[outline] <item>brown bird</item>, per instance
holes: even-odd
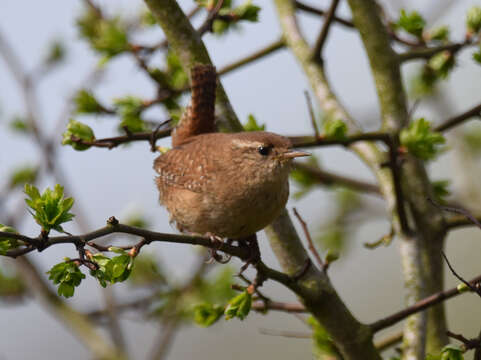
[[[192,68],[192,105],[187,111],[181,124],[173,133],[173,148],[155,160],[154,168],[159,175],[156,180],[160,195],[160,202],[165,205],[180,231],[223,238],[240,239],[254,234],[268,225],[277,218],[287,202],[289,193],[288,177],[292,158],[310,155],[304,152],[292,150],[290,140],[277,134],[265,132],[215,133],[213,97],[215,100],[215,68],[207,66]],[[199,81],[204,82],[204,86],[199,86]],[[202,96],[198,99],[199,91]]]

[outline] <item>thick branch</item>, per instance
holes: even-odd
[[[397,234],[401,236],[401,256],[403,266],[407,306],[423,298],[425,294],[441,291],[443,287],[443,267],[440,251],[443,245],[443,217],[440,211],[432,207],[426,200],[432,192],[430,182],[423,164],[412,157],[407,157],[402,167],[402,184],[415,226],[414,233],[399,233],[399,229],[395,227]],[[408,114],[405,93],[401,79],[399,58],[391,46],[391,37],[381,19],[377,2],[373,0],[348,0],[353,14],[353,20],[360,33],[370,64],[376,85],[384,128],[395,135],[408,123]],[[404,341],[405,350],[404,359],[424,357],[425,322],[421,313],[406,322]],[[445,315],[443,306],[436,306],[428,312],[427,328],[428,352],[438,352],[447,341]]]
[[[184,69],[189,72],[191,68],[197,64],[206,64],[213,65],[205,47],[198,33],[192,26],[180,7],[175,0],[145,0],[147,5],[154,15],[159,24],[162,28],[172,50],[178,55]],[[219,82],[216,93],[216,110],[218,117],[218,123],[223,130],[234,131],[241,131],[242,127],[234,112],[221,83]]]

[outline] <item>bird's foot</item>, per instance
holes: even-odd
[[[229,262],[232,256],[224,254],[224,255],[219,254],[218,252],[221,248],[224,243],[224,239],[216,235],[209,233],[205,234],[211,241],[213,245],[213,247],[209,249],[210,256],[208,260],[207,259],[207,263],[211,263],[214,261],[218,262],[222,264],[225,264]]]

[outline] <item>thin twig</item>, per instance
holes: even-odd
[[[474,286],[472,285],[457,273],[450,263],[444,251],[441,251],[441,253],[449,268],[452,273],[455,277],[466,285],[469,289],[477,294],[481,297],[481,290],[478,286]]]
[[[328,35],[332,21],[334,20],[335,13],[340,1],[341,0],[332,0],[329,8],[325,15],[325,19],[319,35],[312,51],[312,56],[314,60],[320,63],[322,62],[322,51]]]
[[[305,89],[304,93],[306,100],[310,117],[311,123],[311,125],[314,131],[314,134],[315,138],[319,138],[320,136],[319,130],[317,125],[315,115],[311,98],[308,91],[306,90]]]
[[[168,129],[160,131],[156,129],[154,131],[150,132],[131,133],[127,135],[108,138],[95,139],[91,141],[83,140],[72,135],[71,140],[76,143],[93,147],[112,149],[122,144],[128,143],[136,141],[146,141],[151,143],[151,150],[155,152],[155,146],[152,146],[156,140],[170,136],[171,132],[171,129]]]
[[[308,247],[311,252],[315,258],[318,265],[321,270],[326,271],[327,268],[326,265],[323,261],[314,245],[314,244],[306,223],[302,218],[295,207],[293,209],[294,214],[300,223],[303,229],[305,235],[308,242]]]
[[[264,334],[262,335],[278,336],[291,338],[306,339],[311,339],[312,337],[312,333],[283,330],[271,329],[263,328],[259,328],[259,333]]]
[[[440,52],[445,51],[450,51],[453,55],[465,47],[473,44],[473,41],[464,41],[466,42],[446,44],[434,47],[423,47],[414,49],[404,53],[398,54],[399,60],[401,62],[407,62],[413,60],[424,59],[428,59]]]
[[[281,49],[285,48],[285,41],[281,38],[263,48],[258,50],[247,56],[229,64],[223,67],[217,71],[218,76],[220,76],[229,73],[255,61],[260,59]]]
[[[463,113],[444,121],[433,130],[441,132],[452,129],[452,128],[461,124],[468,120],[473,119],[471,118],[477,117],[477,118],[481,117],[481,104],[479,104],[470,109]]]
[[[303,3],[300,1],[295,1],[295,5],[299,10],[321,16],[326,16],[326,11],[311,6]],[[351,20],[347,20],[336,16],[333,16],[333,21],[345,26],[349,28],[355,28],[355,26]]]
[[[471,223],[475,225],[481,229],[481,222],[467,210],[466,209],[449,206],[440,205],[433,200],[434,199],[428,198],[428,201],[434,206],[441,210],[449,212],[461,214],[467,218]]]
[[[375,184],[370,183],[333,173],[320,169],[318,169],[305,163],[297,162],[294,165],[294,169],[298,169],[303,172],[309,175],[310,179],[311,178],[320,184],[328,186],[338,186],[347,188],[352,190],[357,191],[364,193],[376,195],[381,195],[379,187]]]
[[[411,315],[426,309],[465,292],[461,290],[457,286],[448,290],[436,293],[425,298],[402,310],[377,321],[371,324],[370,327],[373,333],[377,332],[381,330],[389,327],[410,316]],[[481,275],[474,278],[469,281],[470,285],[474,286],[481,282]]]

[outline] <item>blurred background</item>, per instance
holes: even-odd
[[[72,111],[72,96],[81,88],[90,87],[102,103],[111,104],[114,98],[132,95],[148,99],[155,96],[155,87],[129,55],[118,56],[95,73],[99,59],[79,36],[75,23],[85,7],[81,1],[50,1],[0,0],[0,40],[8,42],[27,71],[34,71],[48,55],[51,44],[57,40],[65,46],[65,60],[46,76],[37,79],[35,116],[43,135],[61,137]],[[330,248],[340,252],[340,259],[330,267],[331,280],[348,306],[361,321],[370,322],[403,308],[402,278],[396,239],[389,245],[370,250],[362,244],[377,240],[389,232],[390,223],[381,200],[373,196],[348,194],[338,189],[313,187],[307,196],[290,197],[289,212],[295,206],[307,222],[323,253]],[[113,214],[122,221],[137,216],[145,217],[151,229],[161,232],[174,232],[165,210],[159,206],[151,163],[157,155],[150,152],[148,144],[142,142],[110,150],[93,148],[81,153],[67,146],[60,147],[56,159],[67,188],[76,201],[73,212],[78,216],[64,228],[74,234],[98,228]],[[270,131],[286,135],[303,135],[312,133],[304,92],[310,86],[293,56],[286,50],[280,50],[256,62],[223,76],[221,81],[240,120],[245,123],[251,114]],[[176,335],[169,354],[170,359],[238,359],[267,357],[280,359],[311,358],[311,339],[288,338],[262,334],[260,330],[310,333],[310,329],[299,319],[288,314],[270,312],[267,316],[252,312],[246,320],[222,321],[207,329],[185,324]],[[38,303],[28,298],[4,297],[0,307],[0,359],[89,358],[89,353],[73,335]],[[358,33],[335,24],[331,29],[324,53],[328,77],[346,108],[369,131],[380,126],[378,103],[370,70]],[[0,190],[0,222],[19,207],[25,197],[20,189],[9,189],[9,175],[14,169],[27,165],[35,167],[43,162],[43,155],[32,137],[12,130],[11,120],[26,116],[25,100],[21,90],[4,61],[0,60]],[[474,210],[481,210],[478,153],[460,142],[466,134],[480,132],[479,124],[468,124],[448,136],[449,150],[429,166],[433,180],[448,179],[451,197]],[[438,122],[480,103],[481,68],[472,61],[470,50],[459,54],[457,67],[432,95],[421,98],[414,115]],[[255,0],[262,9],[257,23],[245,23],[224,37],[206,33],[204,40],[214,63],[219,69],[275,41],[282,33],[271,1]],[[452,41],[462,41],[465,30],[465,14],[469,7],[481,3],[467,0],[398,1],[381,1],[390,18],[396,19],[401,8],[418,11],[428,20],[428,26],[450,25]],[[453,231],[447,241],[447,253],[456,270],[467,279],[479,274],[480,232],[475,228]],[[183,282],[197,264],[198,250],[188,246],[156,243],[142,249],[157,259],[169,280]],[[132,311],[119,316],[132,359],[146,358],[159,337],[159,325]],[[481,317],[478,298],[470,293],[447,302],[449,329],[469,337],[477,336]],[[357,157],[340,148],[324,148],[313,151],[324,169],[372,182],[374,178]],[[87,278],[66,303],[86,312],[102,308],[106,301],[96,280]],[[43,273],[67,256],[75,257],[75,248],[66,244],[29,256]],[[142,1],[96,1],[107,14],[133,18],[145,9]],[[117,135],[118,118],[110,116],[76,116],[76,120],[90,124],[98,138]],[[299,18],[305,36],[313,43],[322,25],[321,18],[300,11]],[[124,284],[111,287],[119,302],[141,296],[146,291]],[[294,301],[292,293],[269,281],[262,290],[275,300]],[[138,43],[156,43],[164,37],[159,29],[153,28],[133,39]],[[17,227],[22,233],[34,236],[40,231],[31,216],[24,216]],[[263,234],[259,243],[264,261],[274,267],[278,265]],[[412,62],[402,68],[408,89],[421,64]],[[38,188],[43,189],[59,181],[42,166]],[[157,122],[169,117],[159,106],[149,110],[146,116]],[[14,261],[2,259],[0,268],[4,274],[12,273]],[[331,4],[326,0],[304,1],[324,10]],[[342,1],[337,14],[350,19],[347,3]],[[196,6],[193,0],[181,0],[180,4],[186,12]],[[446,272],[446,289],[457,284],[451,273]],[[204,12],[192,20],[198,26],[205,17]],[[228,264],[237,272],[241,264],[234,260]],[[151,62],[161,65],[164,57],[157,55]],[[399,326],[380,333],[380,337],[395,332]],[[293,183],[292,194],[304,190]],[[158,145],[170,146],[170,139],[163,139]],[[212,264],[213,273],[224,265]]]

